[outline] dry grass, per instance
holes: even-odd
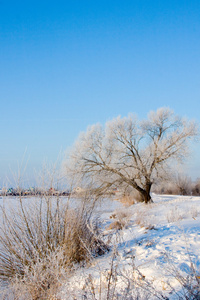
[[[187,261],[185,261],[177,267],[174,263],[174,258],[172,257],[167,253],[165,253],[165,260],[166,262],[165,271],[168,275],[169,279],[171,276],[171,280],[165,282],[165,285],[172,295],[176,295],[176,299],[191,300],[199,300],[200,298],[200,272],[199,268],[196,263],[197,262],[193,263],[191,255],[187,252],[188,257]],[[179,283],[179,287],[178,291],[174,289],[173,284],[175,282]],[[184,265],[186,272],[184,272],[180,265]]]
[[[168,223],[171,223],[176,222],[183,219],[184,218],[184,214],[178,210],[177,206],[174,207],[168,212],[166,216]]]
[[[154,226],[153,224],[155,220],[153,220],[153,216],[151,214],[150,209],[149,211],[150,206],[147,208],[146,206],[145,208],[143,207],[136,210],[136,212],[135,223],[141,227],[141,228],[143,227],[147,229],[151,229],[150,230],[154,228]]]
[[[129,209],[123,208],[125,209],[117,210],[110,216],[110,219],[115,219],[115,221],[114,221],[109,225],[107,229],[110,230],[114,229],[119,230],[120,230],[127,227],[129,225],[130,219],[132,215],[132,213]]]
[[[37,299],[43,300],[50,299],[61,300],[57,296],[58,291],[64,281],[66,281],[69,275],[69,271],[66,267],[66,261],[65,254],[63,249],[58,249],[51,253],[41,260],[38,256],[38,260],[29,265],[24,268],[24,275],[17,275],[11,280],[12,292],[16,300],[17,299],[23,300],[30,299],[34,300]]]
[[[100,274],[98,279],[91,274],[87,275],[83,287],[79,290],[74,290],[72,298],[70,294],[68,299],[103,300],[144,300],[148,299],[155,300],[153,299],[166,300],[172,299],[183,300],[196,300],[200,299],[200,277],[196,267],[190,260],[190,273],[184,275],[177,265],[175,266],[173,259],[166,255],[166,265],[164,265],[164,273],[168,273],[167,279],[163,281],[161,278],[156,278],[149,279],[134,265],[134,256],[132,256],[132,262],[130,263],[128,268],[124,268],[116,248],[114,250],[110,258],[110,266],[105,270],[99,270]],[[179,282],[179,286],[175,288],[173,287],[175,282]],[[160,281],[161,286],[157,284]],[[154,284],[156,279],[156,285]]]
[[[15,299],[30,299],[34,300],[39,299],[50,299],[56,292],[64,276],[67,276],[69,270],[72,270],[74,264],[89,261],[95,256],[104,254],[108,249],[104,242],[100,239],[98,229],[98,222],[92,222],[92,213],[93,207],[88,202],[76,210],[72,210],[60,203],[59,197],[56,202],[49,198],[42,198],[33,205],[24,206],[22,199],[19,200],[19,205],[18,209],[12,212],[8,211],[2,208],[3,221],[0,230],[0,241],[1,245],[0,254],[0,280],[11,283],[16,295]]]
[[[117,230],[122,230],[123,226],[122,225],[119,221],[115,221],[111,223],[107,228],[107,230],[114,230],[112,229]]]
[[[197,219],[195,218],[198,217],[199,213],[199,211],[198,207],[194,206],[193,205],[190,209],[190,213],[193,219]]]
[[[121,259],[118,255],[118,251],[115,247],[111,256],[108,269],[104,270],[103,271],[99,270],[100,273],[99,280],[98,280],[90,274],[86,277],[84,286],[79,293],[75,290],[73,294],[74,298],[69,296],[69,299],[104,300],[134,300],[159,299],[165,299],[161,293],[154,288],[152,282],[148,281],[145,277],[135,266],[134,261],[134,257],[132,257],[132,262],[128,270],[124,269],[121,265]]]
[[[129,207],[130,206],[136,203],[136,201],[132,196],[128,195],[123,195],[125,196],[120,197],[119,201],[125,206]]]
[[[124,206],[128,207],[138,202],[142,202],[141,196],[137,190],[132,190],[120,196],[119,200]]]

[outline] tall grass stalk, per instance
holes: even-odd
[[[24,200],[19,198],[18,208],[8,211],[5,207],[1,207],[2,219],[2,223],[0,229],[0,281],[12,283],[16,290],[23,290],[21,284],[25,289],[24,295],[28,293],[30,299],[50,299],[47,291],[51,291],[55,289],[63,276],[72,271],[74,264],[83,262],[87,262],[93,257],[104,253],[108,248],[100,239],[98,235],[98,224],[92,220],[93,205],[90,205],[91,201],[82,201],[83,205],[75,209],[70,209],[68,205],[64,205],[59,198],[44,197],[40,199],[35,199],[34,203],[28,203],[24,204]],[[32,287],[31,291],[28,289]]]

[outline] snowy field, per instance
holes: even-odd
[[[98,212],[103,222],[104,230],[104,238],[108,240],[113,250],[105,255],[94,260],[92,266],[82,268],[75,272],[75,273],[63,287],[60,295],[62,299],[83,299],[83,291],[86,285],[92,289],[94,288],[95,297],[87,293],[89,299],[107,299],[107,294],[103,294],[102,289],[108,289],[108,281],[112,266],[116,271],[117,277],[115,289],[117,292],[119,299],[134,299],[124,295],[124,290],[127,286],[128,281],[133,284],[136,278],[143,290],[139,292],[139,299],[163,299],[163,294],[170,299],[185,299],[183,286],[185,281],[189,283],[193,278],[195,273],[197,279],[200,278],[198,273],[200,264],[200,197],[153,195],[153,204],[147,205],[139,203],[129,207],[125,207],[117,201],[109,201],[103,203]],[[109,229],[111,223],[117,220],[122,223],[124,227],[120,230],[114,229]],[[149,282],[152,286],[150,295],[145,290]],[[155,295],[153,289],[157,290]],[[115,250],[116,255],[112,254]]]
[[[200,197],[159,195],[152,195],[154,203],[147,205],[140,203],[127,207],[118,201],[114,200],[103,200],[96,209],[95,214],[98,215],[102,223],[102,238],[109,244],[111,251],[102,256],[95,258],[90,265],[79,268],[64,282],[58,295],[58,299],[66,300],[71,299],[137,299],[131,297],[133,289],[138,293],[138,299],[188,299],[184,296],[185,290],[182,288],[185,282],[194,286],[196,280],[200,279],[199,273],[200,261],[199,248],[200,250]],[[18,202],[17,198],[13,198],[5,197],[0,199],[2,205],[13,208],[17,206]],[[28,204],[34,202],[33,197],[22,200]],[[71,206],[77,205],[77,200],[72,200]],[[67,199],[62,199],[62,201],[67,201]]]

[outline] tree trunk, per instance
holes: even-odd
[[[152,197],[151,199],[150,193],[146,193],[144,199],[144,201],[146,204],[151,203],[153,202]]]
[[[142,189],[139,191],[142,197],[142,202],[145,202],[146,204],[154,202],[153,201],[151,197],[150,192],[152,184],[153,183],[148,183],[147,185],[146,183],[145,189]]]

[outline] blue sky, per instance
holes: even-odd
[[[133,111],[141,118],[145,118],[149,111],[164,106],[172,108],[177,114],[200,121],[200,1],[129,0],[123,1],[86,0],[56,1],[18,1],[0,0],[0,103],[1,107],[0,130],[0,185],[4,184],[6,178],[11,176],[11,171],[16,172],[24,154],[28,160],[27,177],[32,182],[34,170],[39,170],[45,160],[50,163],[55,161],[60,153],[73,144],[80,131],[84,131],[88,125],[98,122],[104,123],[108,120],[119,115],[124,116]],[[193,155],[188,164],[187,170],[192,177],[200,177],[200,159],[199,155],[200,145],[192,145]]]

